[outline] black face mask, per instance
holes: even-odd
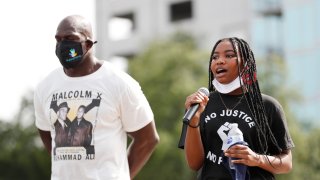
[[[73,41],[64,40],[56,44],[56,49],[55,53],[63,67],[67,69],[76,67],[77,66],[82,62],[84,54],[83,53],[81,42],[77,42]]]

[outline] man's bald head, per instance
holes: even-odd
[[[89,21],[83,17],[79,15],[72,15],[64,18],[59,24],[57,30],[57,34],[64,33],[79,33],[86,36],[88,39],[92,40],[93,32],[92,34],[92,29],[91,25]]]

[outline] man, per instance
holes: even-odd
[[[70,129],[70,145],[73,146],[81,146],[86,147],[90,146],[92,138],[92,123],[88,121],[84,118],[85,110],[86,107],[83,105],[81,105],[78,109],[76,118],[72,121]]]
[[[35,92],[34,100],[36,120],[36,125],[39,130],[40,136],[48,152],[51,153],[51,146],[54,129],[52,115],[54,112],[50,106],[51,101],[67,101],[71,108],[68,115],[70,117],[76,117],[76,111],[74,108],[84,104],[88,104],[98,99],[100,103],[96,103],[89,112],[86,112],[86,118],[93,124],[91,145],[93,154],[86,154],[84,148],[71,146],[63,149],[56,155],[52,156],[52,172],[51,179],[119,179],[123,180],[128,179],[133,179],[147,162],[159,140],[150,106],[139,85],[134,79],[124,72],[112,67],[110,63],[98,59],[93,55],[92,46],[96,43],[92,39],[92,31],[90,23],[81,16],[73,15],[63,19],[58,26],[55,37],[57,42],[56,47],[56,54],[63,67],[55,70],[46,77],[38,86]],[[131,143],[127,149],[127,137],[133,138]]]
[[[62,102],[58,107],[57,115],[57,119],[55,123],[54,124],[56,136],[55,134],[55,147],[64,147],[68,146],[68,136],[71,122],[68,118],[67,115],[70,109],[68,106],[67,102]]]

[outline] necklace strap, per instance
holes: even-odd
[[[227,110],[232,110],[237,107],[240,103],[242,99],[244,97],[244,93],[239,100],[239,102],[238,100],[232,108],[228,108],[225,103],[220,93],[218,93],[219,96],[222,103],[226,109]]]

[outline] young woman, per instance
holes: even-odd
[[[248,45],[244,40],[237,38],[227,38],[220,40],[216,43],[210,56],[209,73],[209,89],[210,93],[209,98],[201,92],[195,92],[186,98],[185,107],[187,110],[193,104],[199,103],[200,105],[196,113],[188,123],[185,142],[185,154],[189,167],[194,170],[200,172],[199,179],[235,179],[235,173],[243,174],[242,178],[249,179],[275,179],[274,174],[288,173],[292,168],[292,160],[291,149],[294,145],[289,133],[286,122],[285,115],[281,106],[277,100],[267,95],[261,94],[256,73],[256,65],[253,53]],[[229,164],[240,165],[245,168],[245,172],[240,172],[240,169],[234,168]],[[231,134],[237,131],[237,135]],[[234,143],[235,140],[239,140],[238,142]]]

